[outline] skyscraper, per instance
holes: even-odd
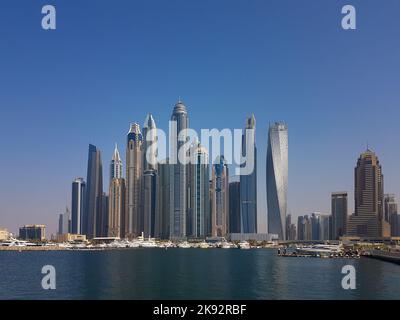
[[[101,234],[102,230],[98,230],[102,215],[103,191],[103,178],[102,167],[101,152],[95,145],[89,145],[89,147],[87,177],[86,202],[85,207],[85,213],[83,221],[83,233],[90,239]]]
[[[240,233],[241,231],[241,227],[240,204],[240,182],[236,181],[237,182],[230,182],[229,185],[229,219],[228,217],[229,223],[229,233]]]
[[[311,240],[320,240],[320,218],[321,214],[316,212],[315,212],[311,214]]]
[[[253,114],[251,117],[247,118],[245,131],[242,137],[242,157],[248,156],[246,150],[252,148],[254,156],[249,158],[248,160],[253,162],[253,170],[248,174],[242,174],[240,177],[240,191],[241,213],[241,233],[257,233],[257,160],[257,151],[255,143],[255,118]],[[247,161],[240,166],[242,167],[251,166]]]
[[[82,234],[82,226],[85,207],[85,202],[86,184],[83,178],[77,178],[72,182],[71,213],[71,233],[76,234]]]
[[[127,138],[126,161],[126,201],[125,224],[125,236],[129,238],[138,237],[143,231],[143,221],[141,203],[142,163],[142,146],[143,138],[138,124],[135,123],[131,125]]]
[[[157,146],[157,129],[156,124],[152,115],[153,114],[148,114],[145,120],[143,128],[143,133],[142,156],[142,162],[143,172],[150,170],[157,170],[157,157],[158,153]]]
[[[331,218],[330,220],[330,215],[322,214],[321,214],[319,218],[319,240],[323,240],[321,241],[327,240],[331,240],[330,228],[330,224]]]
[[[398,214],[398,207],[396,199],[396,196],[393,194],[385,194],[384,197],[384,214],[385,220],[389,222],[390,223],[391,231],[391,236],[399,236]]]
[[[119,152],[117,144],[116,143],[112,159],[110,165],[110,181],[112,181],[114,179],[118,179],[122,178],[122,173],[123,167],[121,158]]]
[[[382,169],[378,159],[375,153],[368,149],[359,156],[355,170],[355,212],[349,219],[347,232],[349,236],[372,237],[385,237],[390,235],[390,225],[384,220],[383,211],[383,178]]]
[[[122,177],[122,169],[123,171],[122,161],[118,149],[116,144],[110,167],[110,179],[108,207],[108,212],[107,235],[110,237],[124,237],[125,235],[124,225],[125,213],[125,181]]]
[[[189,188],[188,190],[189,198],[187,229],[187,235],[188,235],[194,238],[203,238],[209,235],[211,231],[210,200],[209,195],[210,195],[208,151],[197,142],[195,142],[190,150],[191,162],[189,166]]]
[[[187,165],[179,162],[178,151],[187,140],[187,136],[183,130],[187,129],[189,125],[188,120],[188,116],[185,105],[179,99],[174,108],[171,118],[173,138],[169,141],[171,145],[170,150],[170,181],[171,185],[170,206],[170,239],[181,239],[186,237],[187,200]]]
[[[157,183],[158,179],[157,168],[157,131],[155,122],[151,114],[147,115],[143,129],[142,161],[143,165],[142,192],[142,202],[144,222],[143,225],[145,237],[154,237],[156,233],[156,220],[157,192]]]
[[[339,238],[345,235],[347,231],[348,206],[348,196],[347,192],[333,192],[331,195],[331,204],[332,226],[332,240],[339,240]]]
[[[267,193],[268,223],[268,233],[277,235],[280,240],[286,239],[286,230],[285,223],[287,207],[288,166],[288,133],[287,126],[282,123],[275,123],[274,125],[270,125],[269,129],[268,138],[266,179]]]
[[[228,234],[229,218],[229,178],[228,167],[226,162],[223,156],[217,157],[216,163],[212,167],[211,197],[211,202],[212,236],[217,237],[224,237]]]
[[[106,237],[108,234],[108,229],[109,209],[109,196],[104,192],[103,192],[101,200],[101,215],[99,220],[98,218],[98,224],[97,231],[98,229],[97,236],[100,237]]]
[[[163,161],[158,164],[158,173],[157,196],[156,218],[155,221],[156,228],[155,237],[157,238],[164,239],[168,239],[170,234],[170,190],[171,186],[170,181],[170,170],[169,159]]]
[[[286,223],[285,221],[286,231],[286,240],[296,240],[297,231],[296,226],[296,225],[292,223],[292,218],[291,214],[288,214],[286,217]]]

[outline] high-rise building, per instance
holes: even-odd
[[[286,240],[296,240],[297,234],[297,232],[296,225],[292,223],[291,214],[288,214],[286,217],[285,228],[286,226]]]
[[[143,174],[143,206],[144,228],[144,237],[155,237],[156,231],[156,215],[157,197],[156,199],[157,191],[157,171],[152,169],[148,169]]]
[[[125,218],[125,181],[122,177],[122,173],[123,167],[121,158],[116,144],[113,156],[111,161],[110,172],[110,184],[109,188],[108,211],[107,236],[112,237],[120,237],[120,238],[125,236],[124,224]]]
[[[38,241],[42,241],[46,239],[45,232],[46,225],[26,225],[24,226],[19,228],[19,238],[22,240]]]
[[[319,219],[319,239],[317,240],[323,240],[321,241],[327,240],[331,240],[330,224],[331,218],[330,220],[330,215],[320,214]]]
[[[108,229],[109,209],[109,196],[104,192],[103,192],[101,200],[101,215],[99,220],[98,218],[98,224],[97,228],[98,232],[97,233],[97,237],[107,237],[108,233]]]
[[[71,213],[71,233],[76,234],[82,234],[83,220],[85,206],[86,184],[83,178],[77,178],[72,182]]]
[[[171,118],[172,129],[170,130],[173,136],[170,142],[170,180],[171,186],[170,190],[171,194],[170,201],[170,239],[181,239],[186,237],[187,233],[186,231],[187,206],[188,199],[187,194],[187,164],[182,163],[179,160],[178,152],[188,138],[184,130],[188,129],[189,123],[186,107],[183,102],[179,100],[175,105]]]
[[[257,151],[255,141],[255,118],[254,115],[246,119],[246,125],[244,134],[242,136],[242,157],[247,157],[246,161],[243,161],[242,168],[248,167],[252,167],[253,170],[240,175],[240,191],[241,213],[241,233],[257,233],[257,156]],[[252,157],[246,151],[252,149]]]
[[[140,236],[143,231],[143,222],[141,202],[142,165],[142,148],[143,138],[138,124],[136,123],[131,125],[127,138],[126,161],[126,200],[125,225],[125,237],[132,238]]]
[[[203,238],[209,235],[211,231],[210,200],[209,166],[208,151],[197,142],[195,142],[191,148],[190,151],[191,162],[188,167],[189,186],[188,191],[189,200],[187,226],[187,235],[194,238]]]
[[[396,199],[396,196],[393,194],[385,194],[384,197],[384,217],[386,221],[390,223],[391,229],[391,236],[399,236],[398,214],[398,207]]]
[[[89,145],[87,176],[86,197],[85,208],[83,222],[83,233],[90,239],[101,235],[102,230],[99,230],[99,223],[102,219],[103,187],[103,178],[102,167],[101,152],[95,145]]]
[[[168,159],[159,163],[158,164],[158,173],[157,196],[156,218],[155,221],[155,237],[162,239],[168,239],[170,236],[170,197],[171,193],[170,190],[171,186],[170,181],[170,167]]]
[[[298,225],[297,230],[298,234],[297,239],[299,240],[303,240],[307,241],[312,240],[312,225],[311,220],[308,215],[304,215],[306,216],[299,216],[298,219]]]
[[[151,114],[148,114],[145,121],[143,129],[142,164],[143,162],[142,195],[142,202],[144,223],[143,224],[145,237],[154,237],[156,234],[156,218],[157,196],[157,183],[158,179],[157,164],[157,130],[155,122]]]
[[[355,170],[355,210],[354,215],[350,216],[348,223],[347,234],[350,236],[371,237],[373,238],[390,236],[390,224],[384,219],[383,212],[383,178],[382,169],[378,159],[375,153],[368,149],[360,155]]]
[[[58,229],[57,234],[61,234],[60,235],[64,233],[64,224],[63,222],[64,218],[64,214],[59,214],[58,223]]]
[[[320,240],[320,213],[315,212],[311,214],[311,240]]]
[[[229,178],[228,167],[226,162],[223,156],[219,156],[216,160],[212,167],[211,197],[211,202],[212,236],[217,237],[224,237],[228,234],[229,218]]]
[[[241,227],[240,204],[240,182],[236,181],[237,182],[233,182],[229,183],[229,233],[240,233],[241,231]]]
[[[142,156],[142,162],[143,172],[150,170],[157,170],[157,158],[158,154],[157,137],[157,129],[156,124],[152,115],[153,114],[148,114],[145,120],[143,128],[143,133]]]
[[[269,126],[267,156],[267,168],[266,172],[268,220],[268,233],[278,235],[278,238],[282,240],[286,239],[286,229],[285,224],[287,205],[288,168],[288,130],[286,125],[282,123],[276,123]]]
[[[348,207],[348,196],[347,192],[333,192],[331,195],[331,205],[332,227],[331,225],[332,239],[335,240],[339,240],[340,237],[344,236],[347,232]]]

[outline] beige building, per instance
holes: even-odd
[[[68,242],[77,241],[86,242],[86,235],[74,234],[67,233],[63,234],[57,234],[56,237],[56,241],[59,242]]]
[[[114,178],[110,183],[109,198],[108,226],[108,237],[122,237],[121,230],[121,225],[125,216],[124,211],[125,213],[125,180],[123,179]]]
[[[373,238],[390,236],[390,226],[383,216],[383,178],[382,169],[378,159],[375,153],[369,149],[360,155],[355,170],[355,187],[354,191],[355,197],[355,211],[353,215],[349,217],[346,236],[351,236],[368,237]]]
[[[8,230],[4,228],[0,228],[0,241],[7,240],[8,240],[10,234],[9,234]]]

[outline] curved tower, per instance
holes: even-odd
[[[288,175],[288,133],[287,126],[283,123],[276,123],[269,126],[268,140],[266,177],[268,218],[268,233],[278,235],[279,240],[286,240],[286,225],[287,197]]]

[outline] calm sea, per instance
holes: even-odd
[[[400,299],[400,266],[367,258],[357,260],[277,257],[275,250],[265,249],[250,250],[228,249],[129,249],[131,250],[96,251],[0,252],[0,299]],[[348,264],[355,265],[357,289],[353,290],[344,290],[341,286],[343,275],[341,271],[343,266]],[[44,265],[53,265],[56,270],[56,290],[42,290],[41,283],[43,276],[40,271]]]

